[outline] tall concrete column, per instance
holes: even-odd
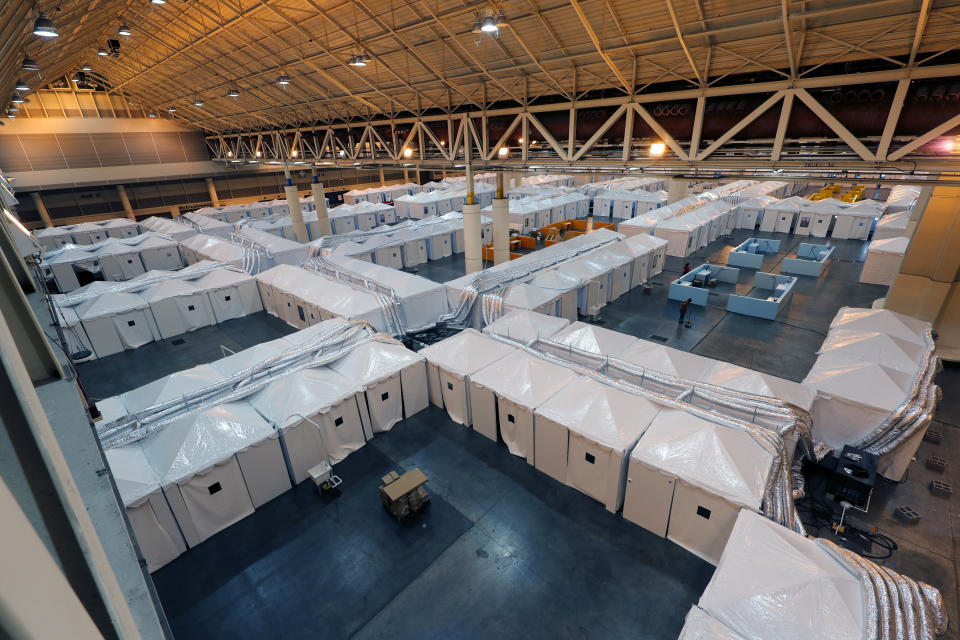
[[[463,207],[464,242],[465,246],[465,267],[466,273],[474,273],[483,269],[480,207],[475,198],[475,187],[472,166],[472,153],[469,136],[465,136],[466,177],[467,200]],[[442,174],[445,180],[446,176],[445,169]]]
[[[305,225],[303,219],[299,198],[299,194],[296,187],[293,183],[288,165],[284,162],[284,170],[286,182],[284,189],[291,216],[291,220],[296,240],[305,244],[309,242],[309,236]]]
[[[494,259],[495,265],[509,261],[509,220],[508,216],[509,208],[508,199],[504,198],[503,173],[497,173],[497,192],[492,204],[493,225]]]
[[[52,227],[53,225],[52,221],[39,193],[34,191],[31,195],[36,208],[43,222],[46,227]]]
[[[689,184],[689,180],[677,177],[671,177],[668,186],[668,204],[670,204],[684,198],[688,195]]]
[[[385,180],[384,171],[382,167],[380,167],[379,170],[379,176],[380,186],[384,186],[385,184]]]
[[[116,188],[122,205],[127,216],[130,220],[137,221],[125,189],[124,185],[117,185]]]
[[[332,234],[331,224],[330,224],[323,185],[319,181],[319,177],[314,173],[311,185],[311,189],[315,204],[320,236],[326,236]]]
[[[208,177],[205,180],[207,187],[209,196],[213,206],[220,206],[220,202],[215,187],[213,179],[214,178]]]
[[[178,205],[171,205],[170,208],[171,217],[175,218],[180,216],[180,209]]]
[[[919,211],[925,198],[922,192],[911,220],[919,219],[897,277],[886,298],[885,308],[931,322],[939,335],[937,343],[938,353],[950,359],[960,358],[960,187],[934,187],[924,210]]]

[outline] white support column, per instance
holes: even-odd
[[[671,177],[669,181],[668,192],[668,204],[670,204],[684,198],[688,195],[689,180],[678,177]]]
[[[505,198],[502,172],[497,172],[497,192],[492,204],[494,253],[494,265],[500,264],[509,261],[509,207],[508,199]]]
[[[136,219],[130,202],[125,189],[124,185],[117,185],[116,188],[122,205],[127,217],[131,220],[136,221]]]
[[[31,195],[36,208],[45,226],[50,227],[54,226],[47,210],[38,192],[33,192]]]
[[[220,206],[219,198],[214,185],[213,178],[207,177],[205,180],[207,186],[208,192],[210,199],[214,206]]]
[[[314,173],[311,185],[312,195],[314,199],[320,236],[332,235],[332,229],[330,223],[326,203],[325,192],[322,183],[319,182],[319,177]]]
[[[625,129],[623,139],[622,160],[625,164],[629,162],[633,141],[633,123],[635,110],[631,109],[627,109],[625,113]]]
[[[472,164],[471,136],[467,135],[464,139],[467,200],[463,207],[464,242],[465,248],[465,270],[467,274],[483,270],[480,207],[475,198],[475,188]],[[447,171],[443,171],[444,179]]]
[[[288,165],[284,163],[284,170],[286,182],[284,187],[285,195],[289,208],[295,236],[297,241],[305,244],[309,242],[309,236],[305,225],[303,219],[298,190],[293,183]]]

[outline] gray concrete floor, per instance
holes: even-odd
[[[676,637],[687,607],[696,601],[713,569],[687,552],[609,513],[591,499],[557,483],[507,453],[505,448],[452,423],[442,411],[432,408],[380,435],[337,467],[345,482],[339,497],[320,497],[303,484],[175,561],[152,576],[177,637],[277,636],[430,638],[435,637]],[[820,278],[801,278],[792,301],[774,322],[725,312],[719,295],[707,308],[695,308],[691,329],[678,327],[679,304],[666,299],[666,287],[683,265],[672,260],[649,294],[637,289],[604,308],[601,316],[605,327],[640,337],[663,336],[669,345],[794,380],[805,377],[832,318],[841,306],[869,306],[886,288],[858,283],[866,242],[830,240],[838,247],[834,260]],[[923,468],[929,454],[960,460],[960,368],[947,367],[937,378],[945,393],[934,424],[945,436],[940,445],[924,442],[905,482],[879,484],[866,519],[900,546],[884,564],[942,589],[950,618],[959,620],[955,540],[960,532],[953,498],[935,497],[927,489],[932,478],[960,481],[953,464],[944,475]],[[263,313],[189,335],[179,348],[161,343],[80,367],[91,396],[100,397],[124,391],[164,374],[220,357],[220,343],[237,349],[293,330]],[[406,524],[395,523],[381,508],[375,491],[381,474],[414,467],[426,471],[433,500],[423,515]],[[689,260],[694,267],[706,260],[724,265],[728,251],[752,234],[783,239],[781,254],[766,257],[762,270],[773,272],[801,239],[785,235],[739,232],[707,247]],[[420,266],[418,273],[442,282],[463,275],[462,255]],[[917,525],[905,525],[892,517],[894,507],[907,503],[923,516]],[[751,288],[752,272],[743,269],[737,292]],[[946,638],[959,638],[955,623]]]

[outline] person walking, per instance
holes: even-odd
[[[684,265],[682,273],[685,275],[690,272],[691,268],[690,263],[688,262],[687,261]]]
[[[683,325],[686,313],[691,302],[693,298],[689,298],[681,303],[680,306],[680,314],[678,324]]]

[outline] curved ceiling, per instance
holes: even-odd
[[[718,83],[734,75],[756,73],[766,78],[810,75],[837,63],[871,59],[886,69],[921,63],[956,46],[960,0],[876,0],[517,0],[501,3],[507,21],[496,37],[472,32],[475,17],[497,10],[499,3],[474,0],[169,0],[160,6],[147,0],[42,0],[38,6],[58,25],[59,37],[45,40],[31,34],[38,4],[32,0],[11,0],[0,11],[0,96],[9,96],[18,77],[37,87],[91,64],[94,76],[110,89],[160,112],[175,104],[176,118],[212,133],[318,122],[322,123],[377,114],[418,113],[502,101],[519,102],[549,95],[570,98],[598,88],[624,92],[656,83],[679,82],[688,88]],[[113,38],[121,43],[117,57],[98,57],[95,51]],[[19,70],[25,53],[38,60],[41,74]],[[370,56],[367,67],[348,66],[349,57],[362,51]],[[121,20],[133,30],[129,38],[116,35]],[[276,84],[282,73],[293,78],[288,86]],[[239,89],[239,98],[227,97],[230,88]]]

